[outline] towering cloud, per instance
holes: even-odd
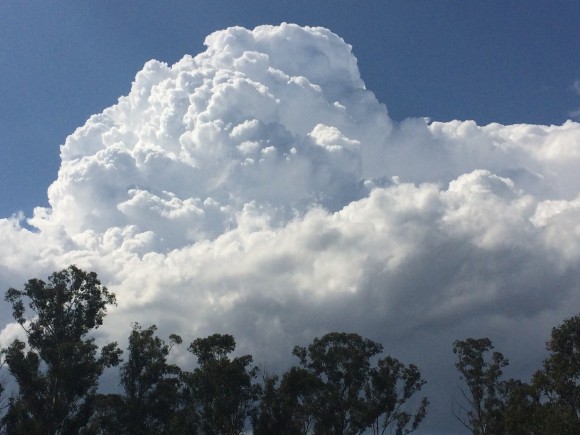
[[[207,50],[195,57],[187,56],[172,66],[150,60],[136,76],[130,93],[70,135],[61,149],[62,164],[57,178],[48,190],[50,208],[37,208],[31,218],[15,217],[0,220],[0,288],[19,285],[30,276],[42,277],[71,263],[95,271],[117,295],[119,305],[107,318],[103,333],[122,342],[131,322],[153,323],[191,339],[214,332],[232,332],[245,350],[273,371],[275,363],[288,364],[291,347],[333,330],[355,331],[385,344],[387,351],[422,368],[431,386],[428,392],[433,403],[427,425],[448,431],[450,397],[457,394],[451,342],[467,336],[488,336],[512,359],[513,375],[527,376],[539,363],[550,328],[580,309],[580,124],[570,121],[561,126],[477,124],[471,121],[433,122],[414,118],[395,124],[361,79],[350,46],[329,30],[284,24],[253,29],[229,28],[206,37]],[[5,327],[0,338],[4,346],[17,332],[5,307],[0,310]]]

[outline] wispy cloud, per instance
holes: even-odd
[[[580,98],[580,79],[576,80],[575,80],[572,86],[572,91],[578,95]],[[569,115],[572,119],[579,120],[580,120],[580,107],[576,108],[578,109],[572,110],[569,114]]]

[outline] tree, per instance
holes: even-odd
[[[545,426],[550,425],[553,430],[554,420],[558,421],[561,430],[567,433],[580,433],[580,314],[565,320],[560,326],[552,329],[551,337],[546,346],[550,354],[543,364],[543,369],[536,372],[533,378],[533,385],[542,398],[543,407],[549,410],[545,416],[554,416]]]
[[[314,412],[314,429],[316,433],[353,434],[361,432],[365,427],[364,415],[365,403],[361,395],[368,379],[370,368],[370,359],[382,351],[382,345],[352,333],[341,333],[333,332],[316,339],[307,348],[296,346],[293,352],[300,360],[300,365],[319,380],[316,394],[312,398],[315,402],[310,404]]]
[[[268,435],[274,433],[282,435],[305,435],[311,432],[314,422],[314,406],[316,394],[320,386],[320,379],[304,368],[294,367],[284,374],[280,385],[278,385],[278,377],[274,376],[265,379],[259,403],[252,414],[253,434],[258,435]]]
[[[198,366],[193,372],[185,376],[186,381],[190,389],[190,400],[200,424],[201,432],[207,435],[230,435],[243,433],[245,422],[250,415],[253,404],[258,397],[259,387],[252,382],[257,376],[257,368],[251,366],[253,360],[251,355],[246,355],[230,359],[229,354],[235,350],[235,340],[233,336],[226,334],[215,334],[206,338],[196,339],[187,349],[197,357]]]
[[[174,418],[179,411],[180,377],[181,369],[176,365],[167,363],[167,358],[173,346],[182,342],[181,338],[175,334],[170,335],[168,345],[155,334],[157,327],[153,325],[145,329],[135,322],[129,338],[128,351],[128,360],[120,367],[121,382],[124,392],[121,421],[126,434],[154,434],[169,433],[173,431]]]
[[[381,353],[383,349],[381,345],[354,333],[342,333],[334,332],[315,339],[308,348],[297,346],[293,352],[300,360],[301,367],[286,379],[289,385],[296,381],[301,395],[298,409],[312,413],[314,433],[343,435],[360,434],[373,427],[376,433],[383,433],[395,422],[397,433],[409,433],[415,430],[425,415],[428,402],[426,398],[422,399],[418,411],[413,415],[401,408],[424,384],[418,369],[413,365],[406,367],[395,359],[390,357],[378,360],[378,367],[371,367],[371,359]],[[397,386],[401,380],[403,384],[401,391]]]
[[[500,380],[502,373],[502,368],[508,365],[508,361],[500,352],[493,352],[490,359],[486,360],[486,354],[494,348],[491,341],[487,338],[461,340],[455,341],[453,345],[453,352],[459,357],[456,366],[460,373],[460,378],[466,383],[467,391],[461,389],[462,394],[468,406],[458,404],[459,408],[467,415],[467,420],[454,411],[455,417],[468,429],[475,435],[495,434],[502,433],[502,424],[504,404],[502,393],[503,385]]]
[[[370,380],[365,389],[367,416],[367,420],[372,422],[372,429],[374,435],[385,434],[388,427],[395,425],[395,433],[399,435],[408,434],[416,430],[425,417],[429,402],[426,397],[422,398],[414,415],[402,408],[409,399],[419,391],[426,382],[422,377],[416,365],[412,364],[406,366],[391,356],[378,360],[378,367],[371,369]]]
[[[503,414],[503,425],[504,433],[512,435],[543,435],[566,434],[577,433],[569,425],[560,409],[552,404],[543,400],[541,390],[536,383],[528,384],[518,380],[510,379],[504,383],[505,387],[505,406]]]
[[[258,404],[251,412],[252,427],[254,435],[267,435],[275,433],[282,435],[298,433],[287,429],[289,419],[286,417],[285,412],[280,399],[279,389],[277,385],[278,381],[278,375],[264,378],[263,387],[259,399]]]
[[[5,378],[4,369],[6,364],[5,360],[0,362],[0,414],[4,414],[9,405],[9,403],[4,396],[5,388]],[[4,433],[3,428],[5,424],[4,422],[0,420],[0,433]]]
[[[90,332],[102,325],[107,306],[115,303],[115,296],[102,285],[94,272],[85,272],[73,265],[61,271],[53,273],[48,279],[48,283],[38,279],[29,280],[22,291],[11,288],[6,292],[6,300],[12,304],[14,319],[24,328],[28,344],[16,339],[3,352],[7,364],[19,387],[18,395],[10,401],[5,421],[9,432],[33,434],[57,434],[78,433],[90,417],[99,378],[105,368],[119,364],[121,352],[113,342],[103,347],[98,356],[94,337],[88,337]],[[33,315],[26,318],[25,300]]]

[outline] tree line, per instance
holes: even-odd
[[[543,362],[542,367],[533,374],[530,382],[524,382],[518,379],[503,379],[503,370],[509,363],[502,353],[495,351],[492,343],[488,338],[470,339],[456,341],[453,345],[453,350],[457,357],[456,367],[463,382],[461,390],[463,401],[456,401],[453,413],[459,422],[474,435],[508,434],[513,435],[569,435],[580,434],[580,314],[565,320],[561,325],[552,329],[551,338],[546,344],[549,355]]]
[[[353,333],[332,332],[314,340],[307,346],[296,346],[292,353],[299,362],[281,375],[268,375],[255,367],[252,355],[233,356],[236,345],[233,335],[217,334],[193,340],[187,348],[197,362],[193,371],[187,371],[170,362],[170,350],[184,342],[180,336],[171,334],[166,341],[157,335],[157,327],[133,324],[125,353],[114,342],[98,347],[93,334],[102,325],[108,307],[117,303],[114,294],[101,284],[96,274],[71,266],[51,275],[48,280],[30,279],[21,291],[10,287],[4,298],[11,304],[14,319],[22,326],[26,340],[15,339],[2,351],[3,361],[15,387],[9,396],[1,385],[2,401],[1,432],[9,434],[168,434],[238,435],[249,429],[256,435],[294,434],[341,435],[394,433],[401,435],[414,432],[426,417],[429,400],[419,395],[426,382],[417,366],[383,355],[383,345]],[[580,320],[579,316],[567,320],[553,331],[547,347],[551,354],[529,383],[502,377],[502,369],[509,363],[487,338],[456,341],[452,349],[457,357],[456,366],[462,381],[461,398],[454,403],[452,413],[472,434],[580,434]],[[118,366],[119,389],[117,393],[105,394],[98,391],[99,380],[105,369]]]

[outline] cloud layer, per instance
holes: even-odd
[[[152,60],[137,75],[129,94],[71,134],[61,148],[62,161],[58,177],[47,191],[51,208],[37,208],[31,218],[16,216],[0,220],[0,287],[19,286],[29,277],[42,277],[71,263],[95,271],[118,297],[119,306],[108,316],[102,334],[123,342],[132,321],[158,324],[162,331],[177,332],[189,339],[215,332],[233,332],[242,349],[273,370],[288,363],[291,347],[333,330],[355,331],[381,342],[392,355],[420,365],[431,385],[432,415],[426,424],[432,431],[459,429],[452,422],[449,403],[457,391],[450,343],[465,336],[490,336],[512,361],[514,375],[526,376],[541,363],[543,344],[552,326],[579,310],[580,236],[580,124],[570,121],[561,126],[477,124],[471,121],[433,122],[420,118],[394,123],[361,79],[350,46],[329,30],[284,24],[253,29],[231,28],[211,34],[205,41],[208,50],[194,57],[188,56],[171,66]],[[2,308],[2,346],[17,333],[6,306]]]

